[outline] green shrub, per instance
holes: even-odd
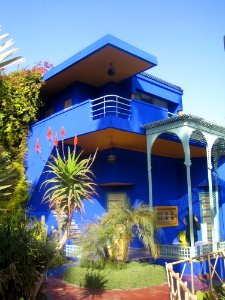
[[[32,227],[30,221],[26,216],[24,212],[18,213],[10,213],[0,219],[0,296],[4,299],[10,300],[22,297],[26,300],[30,298],[35,288],[35,284],[39,281],[43,274],[49,267],[53,257],[55,249],[55,244],[51,242],[43,225],[36,221],[35,221]]]
[[[80,266],[70,267],[65,271],[64,276],[65,281],[76,285],[82,287],[90,288],[99,290],[112,289],[127,289],[148,287],[161,284],[166,282],[166,272],[164,267],[157,265],[153,265],[146,263],[130,262],[132,263],[107,264],[104,269],[84,268]]]
[[[38,111],[42,104],[43,103],[40,97],[40,90],[43,84],[42,78],[43,72],[38,68],[34,68],[30,70],[24,69],[7,74],[1,71],[0,78],[0,147],[4,149],[9,157],[9,162],[10,168],[14,170],[15,178],[14,182],[12,186],[11,194],[7,202],[8,202],[7,208],[12,209],[24,206],[29,197],[25,171],[25,165],[24,163],[27,150],[27,141],[30,125],[34,123],[37,119]],[[3,169],[1,163],[0,165],[0,169]]]

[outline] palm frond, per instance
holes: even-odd
[[[20,49],[18,48],[8,49],[14,45],[14,43],[12,39],[10,39],[0,45],[0,52],[2,52],[0,55],[0,70],[7,67],[20,63],[22,63],[24,60],[25,59],[21,56],[16,57],[6,60],[9,57],[15,53]],[[7,35],[9,34],[4,34],[0,36],[0,41],[2,41],[9,36]]]

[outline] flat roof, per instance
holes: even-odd
[[[157,58],[154,56],[131,45],[111,35],[107,35],[97,41],[50,70],[44,75],[43,79],[45,83],[43,90],[45,93],[52,94],[61,90],[73,83],[78,81],[97,87],[101,86],[109,82],[119,82],[133,75],[137,74],[157,65]],[[113,70],[111,73],[109,69]]]

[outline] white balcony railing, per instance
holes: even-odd
[[[108,116],[114,116],[119,117],[125,119],[129,119],[131,116],[131,100],[126,98],[121,97],[116,95],[108,95],[92,100],[91,99],[92,116],[93,120],[101,118]]]

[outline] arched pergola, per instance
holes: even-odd
[[[152,168],[151,159],[152,147],[156,139],[163,133],[171,133],[177,135],[181,142],[184,150],[184,163],[186,167],[187,183],[188,205],[190,214],[189,215],[190,232],[193,233],[192,203],[192,196],[191,175],[190,171],[191,165],[191,160],[190,141],[195,141],[204,145],[206,149],[207,165],[207,171],[209,191],[210,207],[213,232],[216,224],[216,229],[219,230],[219,219],[218,213],[219,209],[218,202],[218,177],[217,168],[219,159],[224,152],[225,148],[225,128],[223,127],[207,121],[201,118],[190,115],[182,115],[147,124],[143,127],[146,129],[147,143],[148,174],[149,180],[149,202],[151,207],[153,202],[152,183]],[[216,180],[216,213],[214,213],[213,204],[213,195],[212,172],[213,165],[212,164],[212,153],[214,158],[214,168],[217,179]],[[216,249],[220,234],[214,234],[212,241],[214,250]],[[194,238],[192,233],[191,235],[191,246],[193,249],[194,243]]]

